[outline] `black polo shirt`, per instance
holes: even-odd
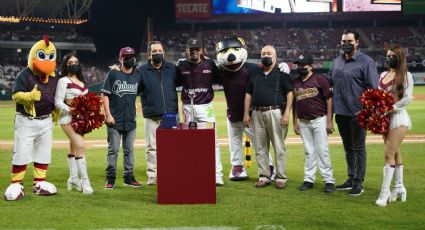
[[[261,68],[258,68],[258,72],[256,73],[255,77],[250,79],[247,86],[247,93],[251,95],[252,99],[251,104],[254,106],[267,106],[282,105],[286,104],[286,96],[288,92],[293,90],[293,84],[291,79],[289,75],[280,71],[278,68],[274,68],[267,76]]]
[[[102,88],[100,91],[109,97],[109,108],[111,113],[115,120],[115,125],[111,127],[120,131],[130,131],[136,129],[136,108],[135,103],[138,92],[139,85],[141,80],[141,76],[138,70],[134,70],[131,74],[127,74],[121,71],[111,70],[107,75]]]

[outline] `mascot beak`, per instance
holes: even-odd
[[[56,67],[56,63],[55,61],[45,60],[41,61],[36,59],[37,58],[33,58],[32,63],[35,69],[40,72],[48,76],[43,76],[42,81],[44,83],[46,83],[48,81],[48,77],[50,74],[51,76],[53,71],[53,74]]]

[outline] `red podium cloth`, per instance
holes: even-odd
[[[156,132],[157,146],[157,196],[159,204],[216,204],[215,169],[215,136],[213,123],[198,123],[198,127],[190,130],[184,123],[178,128],[170,129],[158,128]]]

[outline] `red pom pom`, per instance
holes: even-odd
[[[70,108],[71,106],[71,111],[72,117],[71,126],[73,127],[74,131],[82,135],[89,133],[93,130],[98,128],[102,126],[104,121],[105,117],[101,112],[102,104],[101,99],[94,93],[87,93],[89,94],[82,95],[74,98],[71,103]]]
[[[393,109],[394,100],[392,96],[385,91],[376,89],[367,89],[361,94],[360,98],[360,102],[362,107],[361,111],[357,115],[357,121],[360,126],[365,128],[375,134],[384,134],[388,133],[389,129],[390,119],[390,114]]]

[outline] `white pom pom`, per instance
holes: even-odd
[[[24,196],[24,188],[21,184],[17,183],[12,183],[14,184],[10,184],[6,190],[5,195],[4,193],[4,198],[9,201],[19,200],[23,198]]]
[[[33,187],[33,193],[36,195],[53,195],[57,193],[57,188],[51,183],[44,181],[40,181],[42,182],[37,182]]]

